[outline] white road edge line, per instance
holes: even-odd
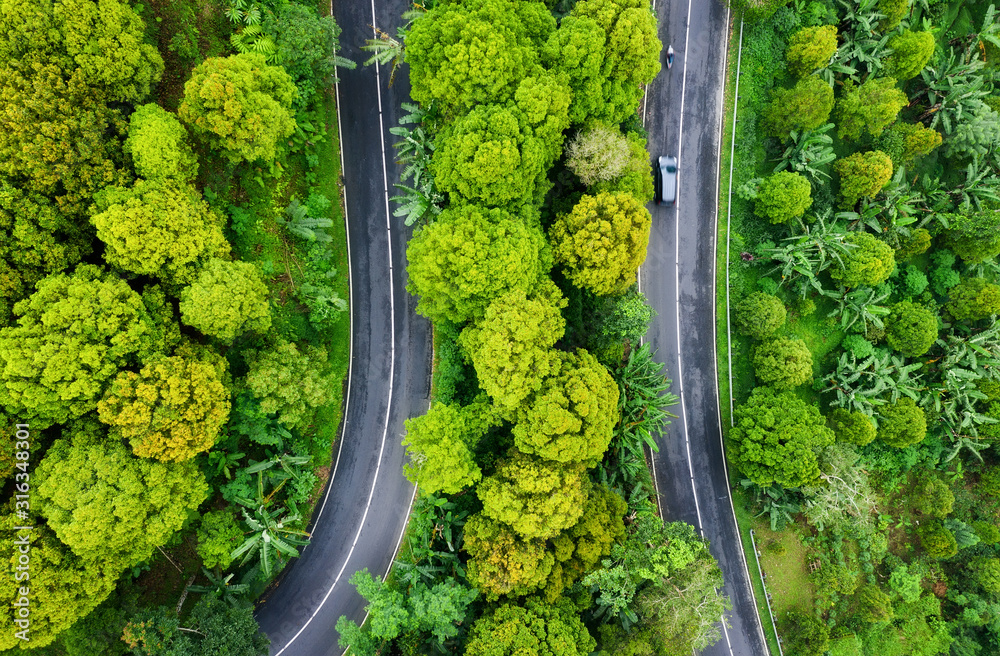
[[[739,534],[739,523],[736,517],[734,504],[728,482],[729,478],[721,416],[721,402],[719,389],[717,384],[716,388],[717,402],[717,409],[719,413],[719,437],[723,455],[723,462],[727,483],[727,494],[737,531]],[[743,28],[744,22],[741,14],[740,34],[739,38],[737,68],[737,81],[734,97],[733,150],[735,147],[735,136],[736,110],[738,106],[738,88],[741,59]],[[750,595],[754,602],[753,613],[760,638],[766,651],[770,652],[767,642],[758,608],[758,603],[752,584],[750,584]],[[728,251],[730,225],[727,219],[727,259],[726,263],[727,277],[727,336],[729,336],[729,289],[728,276],[729,268]],[[739,554],[749,583],[751,575],[741,539]],[[717,325],[713,320],[713,355],[716,371],[718,372],[716,341],[717,343]],[[714,288],[717,283],[717,276],[713,276],[713,317],[717,316],[717,292]],[[721,176],[721,155],[722,141],[720,137],[719,172]],[[731,197],[732,179],[732,164],[733,160],[731,155],[730,190]],[[718,195],[720,181],[717,176],[717,187],[716,202],[718,208]],[[718,235],[718,210],[716,216],[716,235]],[[730,402],[732,405],[732,387],[730,387]],[[731,377],[731,349],[730,352],[729,364]],[[720,136],[725,126],[720,124]],[[731,209],[731,199],[727,206],[727,211]],[[727,16],[727,26],[730,21]],[[721,119],[724,120],[724,111]]]
[[[387,435],[389,418],[392,400],[392,393],[394,381],[394,355],[395,339],[394,298],[391,233],[391,215],[389,211],[388,182],[385,158],[385,146],[383,116],[381,96],[381,86],[379,70],[379,64],[375,65],[379,114],[385,204],[388,239],[390,286],[390,327],[391,331],[389,389],[383,434],[380,446],[378,462],[362,518],[347,556],[336,577],[317,607],[309,618],[292,637],[274,656],[281,656],[285,651],[311,623],[322,608],[332,592],[339,582],[351,558],[368,515],[381,467]],[[373,37],[377,37],[374,28],[376,24],[374,0],[371,1],[373,25]],[[339,84],[335,84],[338,103],[338,131],[340,131],[339,92]],[[341,159],[343,167],[343,145],[341,140]],[[346,192],[345,195],[345,221],[347,220],[346,201]],[[338,72],[335,67],[334,75],[337,76]],[[346,409],[345,411],[345,430],[346,428]],[[335,470],[330,481],[336,472],[336,465]],[[343,444],[342,438],[341,449]]]

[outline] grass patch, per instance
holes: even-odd
[[[740,487],[736,487],[732,492],[736,517],[742,546],[750,574],[750,580],[754,595],[758,614],[760,618],[769,652],[774,656],[780,653],[777,635],[770,619],[763,582],[757,572],[757,566],[754,557],[754,550],[750,531],[754,526],[755,519],[749,511],[750,500],[745,491]]]
[[[766,576],[767,589],[772,593],[772,608],[777,618],[789,610],[798,610],[807,614],[812,613],[815,594],[815,587],[808,577],[808,558],[807,547],[802,543],[800,534],[790,526],[778,532],[771,532],[769,522],[762,518],[755,518],[753,527],[761,554],[760,558],[761,566]],[[783,551],[777,553],[769,547],[772,543],[780,546]]]

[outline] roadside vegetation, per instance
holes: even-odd
[[[335,105],[330,95],[339,27],[316,4],[277,0],[77,1],[0,1],[0,361],[0,419],[5,437],[0,474],[7,499],[0,550],[14,573],[20,536],[30,534],[30,580],[0,582],[0,651],[65,656],[264,654],[268,645],[252,616],[252,601],[308,541],[307,520],[325,481],[339,424],[349,345],[345,232],[340,205]],[[30,587],[30,628],[25,641],[15,635],[19,586]]]
[[[1000,76],[1000,27],[994,4],[969,0],[796,0],[746,3],[741,69],[729,225],[734,415],[726,438],[741,517],[751,515],[785,654],[800,656],[987,654],[998,650],[1000,609],[992,572],[998,568],[997,456],[991,448],[1000,424],[1000,313],[997,257],[1000,252],[1000,98],[993,87]],[[722,369],[723,389],[728,389],[728,371]]]
[[[586,0],[549,4],[527,0],[472,0],[418,7],[398,35],[368,43],[376,61],[405,67],[416,103],[394,131],[404,172],[396,215],[416,229],[407,249],[409,290],[420,299],[416,310],[434,322],[436,359],[430,412],[406,422],[407,476],[418,485],[418,497],[398,561],[386,582],[364,570],[351,578],[368,603],[368,620],[362,628],[344,617],[337,624],[341,642],[355,654],[689,654],[721,639],[718,618],[729,607],[718,566],[692,525],[660,521],[644,450],[667,423],[673,398],[653,353],[638,344],[654,313],[635,288],[637,268],[645,259],[652,218],[644,206],[653,198],[650,158],[637,110],[644,87],[660,70],[656,20],[646,0]]]

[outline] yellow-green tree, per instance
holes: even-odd
[[[852,207],[863,197],[871,197],[878,193],[891,179],[893,172],[893,166],[891,158],[882,151],[876,150],[867,152],[858,152],[836,161],[834,165],[834,169],[840,177],[840,196],[845,207]]]
[[[121,444],[113,441],[75,440],[73,444],[62,438],[55,442],[38,465],[36,472],[37,506],[58,538],[82,559],[116,573],[147,559],[157,546],[163,545],[183,524],[189,513],[197,508],[207,497],[209,488],[197,466],[192,462],[170,464],[135,457]]]
[[[560,580],[564,589],[602,563],[602,559],[610,555],[615,544],[623,544],[627,535],[623,519],[628,512],[628,506],[624,499],[602,483],[591,488],[579,522],[551,539],[556,560],[554,569],[560,570]],[[545,591],[547,596],[552,596],[552,581],[555,577],[550,575],[550,582]]]
[[[519,412],[517,422],[513,429],[515,444],[522,452],[534,454],[544,459],[564,463],[580,462],[592,467],[600,461],[609,444],[619,417],[618,407],[619,391],[617,384],[605,368],[594,356],[584,350],[578,350],[575,354],[561,353],[561,365],[544,379],[539,390]]]
[[[899,80],[908,80],[918,75],[928,63],[934,52],[935,46],[934,35],[928,31],[915,32],[911,31],[904,31],[890,38],[887,45],[893,52],[887,59],[885,65],[886,72]]]
[[[39,523],[30,531],[17,532],[12,528],[26,524],[11,514],[0,519],[3,530],[0,540],[0,557],[8,574],[0,583],[0,603],[3,607],[0,617],[0,649],[6,653],[22,653],[21,648],[27,643],[33,648],[40,648],[52,643],[55,638],[93,610],[114,591],[119,570],[112,570],[100,563],[81,559],[62,544],[44,523]],[[31,641],[26,643],[14,634],[22,629],[14,623],[19,609],[26,606],[12,606],[21,596],[18,591],[22,586],[30,589],[28,610],[30,622],[27,634]],[[24,555],[19,549],[24,544],[14,542],[24,537],[30,545],[30,562],[27,568],[17,560]],[[15,575],[25,571],[31,578],[18,581]]]
[[[420,103],[439,102],[447,115],[459,115],[483,104],[504,103],[511,99],[522,80],[540,69],[537,49],[555,28],[555,20],[543,3],[530,0],[503,1],[499,0],[473,0],[469,2],[440,4],[415,20],[406,39],[405,57],[410,69],[411,96]]]
[[[838,136],[843,139],[858,140],[864,133],[876,138],[895,120],[899,112],[908,102],[907,95],[896,87],[897,79],[890,77],[877,78],[871,77],[858,87],[849,81],[844,86],[836,107],[835,121],[838,126]]]
[[[417,484],[421,494],[440,492],[454,494],[479,481],[482,475],[471,451],[493,423],[488,406],[481,401],[465,407],[435,402],[424,416],[408,419],[405,423],[406,435],[403,442],[410,457],[410,463],[403,469],[408,479]]]
[[[926,435],[926,419],[924,410],[916,404],[914,400],[908,397],[902,397],[897,402],[880,407],[878,414],[879,422],[877,436],[886,444],[899,448],[904,448],[920,442]]]
[[[23,192],[0,176],[0,233],[5,237],[0,242],[0,326],[4,326],[10,321],[14,303],[26,297],[37,282],[49,274],[60,272],[78,263],[82,257],[90,253],[92,238],[80,223],[65,214],[52,202],[38,193]]]
[[[104,100],[89,87],[78,74],[68,75],[52,63],[27,62],[18,67],[10,66],[0,69],[0,173],[25,191],[42,193],[55,199],[60,209],[69,214],[82,214],[96,191],[108,185],[126,184],[130,179],[123,166],[120,137],[125,131],[125,121],[119,110],[109,108]]]
[[[139,295],[123,281],[92,265],[80,265],[72,275],[56,274],[39,281],[34,295],[14,306],[19,324],[0,330],[0,405],[16,416],[33,419],[39,427],[64,422],[94,410],[107,385],[122,367],[137,364],[152,355],[156,346],[156,331]]]
[[[489,210],[469,205],[462,205],[444,210],[435,222],[420,229],[408,243],[407,252],[409,281],[407,290],[421,297],[416,311],[434,321],[443,320],[463,322],[471,318],[481,317],[494,299],[511,291],[532,289],[551,264],[551,255],[543,233],[539,228],[498,209]]]
[[[562,132],[568,125],[567,109],[570,103],[570,90],[551,75],[542,77],[525,79],[518,88],[515,103],[504,105],[479,105],[441,130],[435,141],[435,154],[430,165],[437,188],[450,194],[453,202],[469,202],[494,207],[539,204],[550,186],[545,174],[559,154],[562,142]]]
[[[192,284],[182,290],[179,305],[183,323],[193,327],[207,335],[228,343],[246,331],[264,331],[270,327],[271,322],[267,288],[257,268],[252,263],[211,259]]]
[[[497,298],[487,307],[483,318],[463,330],[458,341],[473,363],[479,383],[499,408],[509,413],[521,406],[525,399],[541,389],[544,378],[559,368],[559,356],[552,348],[564,333],[565,323],[560,310],[567,303],[558,289],[550,283],[551,293],[529,295],[522,289],[512,291]]]
[[[948,310],[956,319],[977,321],[1000,313],[1000,286],[981,278],[966,278],[949,290],[949,300],[946,306]]]
[[[90,217],[99,238],[106,245],[105,258],[107,262],[128,272],[158,277],[169,283],[179,285],[190,284],[208,259],[229,256],[229,244],[223,232],[224,218],[212,210],[192,185],[169,178],[138,181],[133,188],[106,190],[99,205],[101,211]]]
[[[190,145],[187,131],[175,116],[154,103],[139,106],[130,117],[128,136],[124,144],[124,151],[131,155],[137,175],[143,178],[152,179],[168,177],[183,181],[193,180],[197,176],[198,164],[197,159]]]
[[[599,295],[623,294],[635,281],[637,269],[645,259],[651,226],[650,214],[639,200],[627,193],[600,193],[595,196],[584,195],[570,213],[558,216],[550,231],[556,261],[563,265],[570,281]]]
[[[291,105],[297,91],[290,77],[281,67],[268,65],[264,57],[258,54],[241,54],[227,57],[214,57],[207,59],[195,68],[185,86],[184,98],[178,109],[178,115],[191,129],[232,162],[275,159],[280,142],[290,136],[294,131],[296,124],[291,111]]]
[[[503,595],[525,595],[545,586],[552,571],[555,560],[554,554],[547,548],[545,539],[526,539],[511,528],[482,514],[476,514],[469,518],[463,530],[463,545],[470,557],[467,568],[468,579],[487,599],[494,600]]]
[[[783,223],[803,215],[812,204],[811,191],[811,186],[807,178],[801,174],[787,171],[780,171],[765,178],[761,183],[753,210],[757,215],[767,219],[773,224]]]
[[[885,318],[886,330],[886,341],[890,347],[909,357],[919,357],[928,351],[938,338],[938,319],[936,313],[926,307],[908,300],[904,300],[892,306],[889,315]]]
[[[553,32],[541,50],[543,60],[547,67],[566,75],[573,94],[573,101],[569,109],[570,121],[577,126],[592,118],[611,123],[620,122],[627,114],[628,108],[636,105],[641,97],[626,87],[612,85],[607,76],[605,61],[606,32],[593,18],[571,15],[563,18],[558,29]]]
[[[593,116],[610,123],[621,123],[637,108],[642,95],[642,88],[654,79],[661,69],[660,56],[662,44],[658,37],[657,22],[648,4],[643,0],[582,0],[573,7],[571,17],[593,20],[603,33],[603,47],[595,53],[601,62],[600,101],[588,103],[597,110]]]
[[[115,0],[5,0],[0,6],[0,66],[18,60],[50,61],[68,74],[74,73],[101,98],[123,102],[136,102],[143,99],[163,73],[164,63],[155,47],[145,42],[145,23],[129,4]]]
[[[245,356],[249,368],[244,383],[259,402],[261,410],[269,414],[275,414],[279,422],[290,428],[304,428],[312,422],[316,409],[329,403],[334,391],[335,381],[328,371],[328,351],[320,347],[305,346],[301,348],[292,342],[281,340],[267,348],[260,350],[248,350]]]
[[[895,252],[889,245],[866,232],[854,232],[845,237],[843,242],[855,246],[844,254],[841,260],[832,267],[830,273],[831,277],[847,287],[855,287],[863,285],[875,286],[885,282],[895,269]]]
[[[475,490],[483,504],[483,515],[508,525],[519,535],[527,539],[543,539],[553,537],[561,531],[574,525],[580,518],[590,485],[584,474],[584,465],[551,463],[513,450],[498,467],[496,473],[482,480]]]
[[[97,407],[101,421],[111,427],[111,435],[128,440],[135,455],[167,462],[183,462],[214,445],[229,414],[230,405],[229,392],[223,383],[226,361],[218,356],[216,363],[175,356],[152,360],[137,373],[127,371],[119,373]]]
[[[590,635],[582,621],[578,610],[568,598],[552,603],[536,599],[528,599],[522,604],[508,602],[479,617],[472,626],[465,652],[468,656],[587,656],[596,648],[596,642]]]
[[[787,139],[791,131],[816,129],[826,123],[834,106],[834,93],[832,87],[818,75],[809,75],[798,80],[792,89],[778,88],[772,94],[771,100],[763,115],[762,123],[767,133],[783,140]]]
[[[805,341],[799,338],[775,337],[761,343],[755,347],[752,359],[755,373],[760,383],[772,385],[776,389],[790,389],[808,382],[813,378],[813,357]]]
[[[818,481],[820,474],[817,452],[834,442],[834,434],[826,425],[823,417],[815,406],[807,404],[791,391],[778,392],[771,387],[757,387],[751,393],[749,399],[735,410],[735,425],[731,431],[732,457],[743,474],[762,487],[767,487],[775,483],[786,488],[799,487]]]
[[[829,63],[838,47],[837,40],[838,31],[836,25],[822,25],[802,28],[790,36],[786,57],[791,72],[800,77],[811,74],[818,69],[823,68]]]

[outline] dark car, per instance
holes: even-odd
[[[677,158],[673,156],[660,156],[658,159],[658,192],[656,198],[656,204],[668,204],[672,205],[676,203],[677,181]]]

